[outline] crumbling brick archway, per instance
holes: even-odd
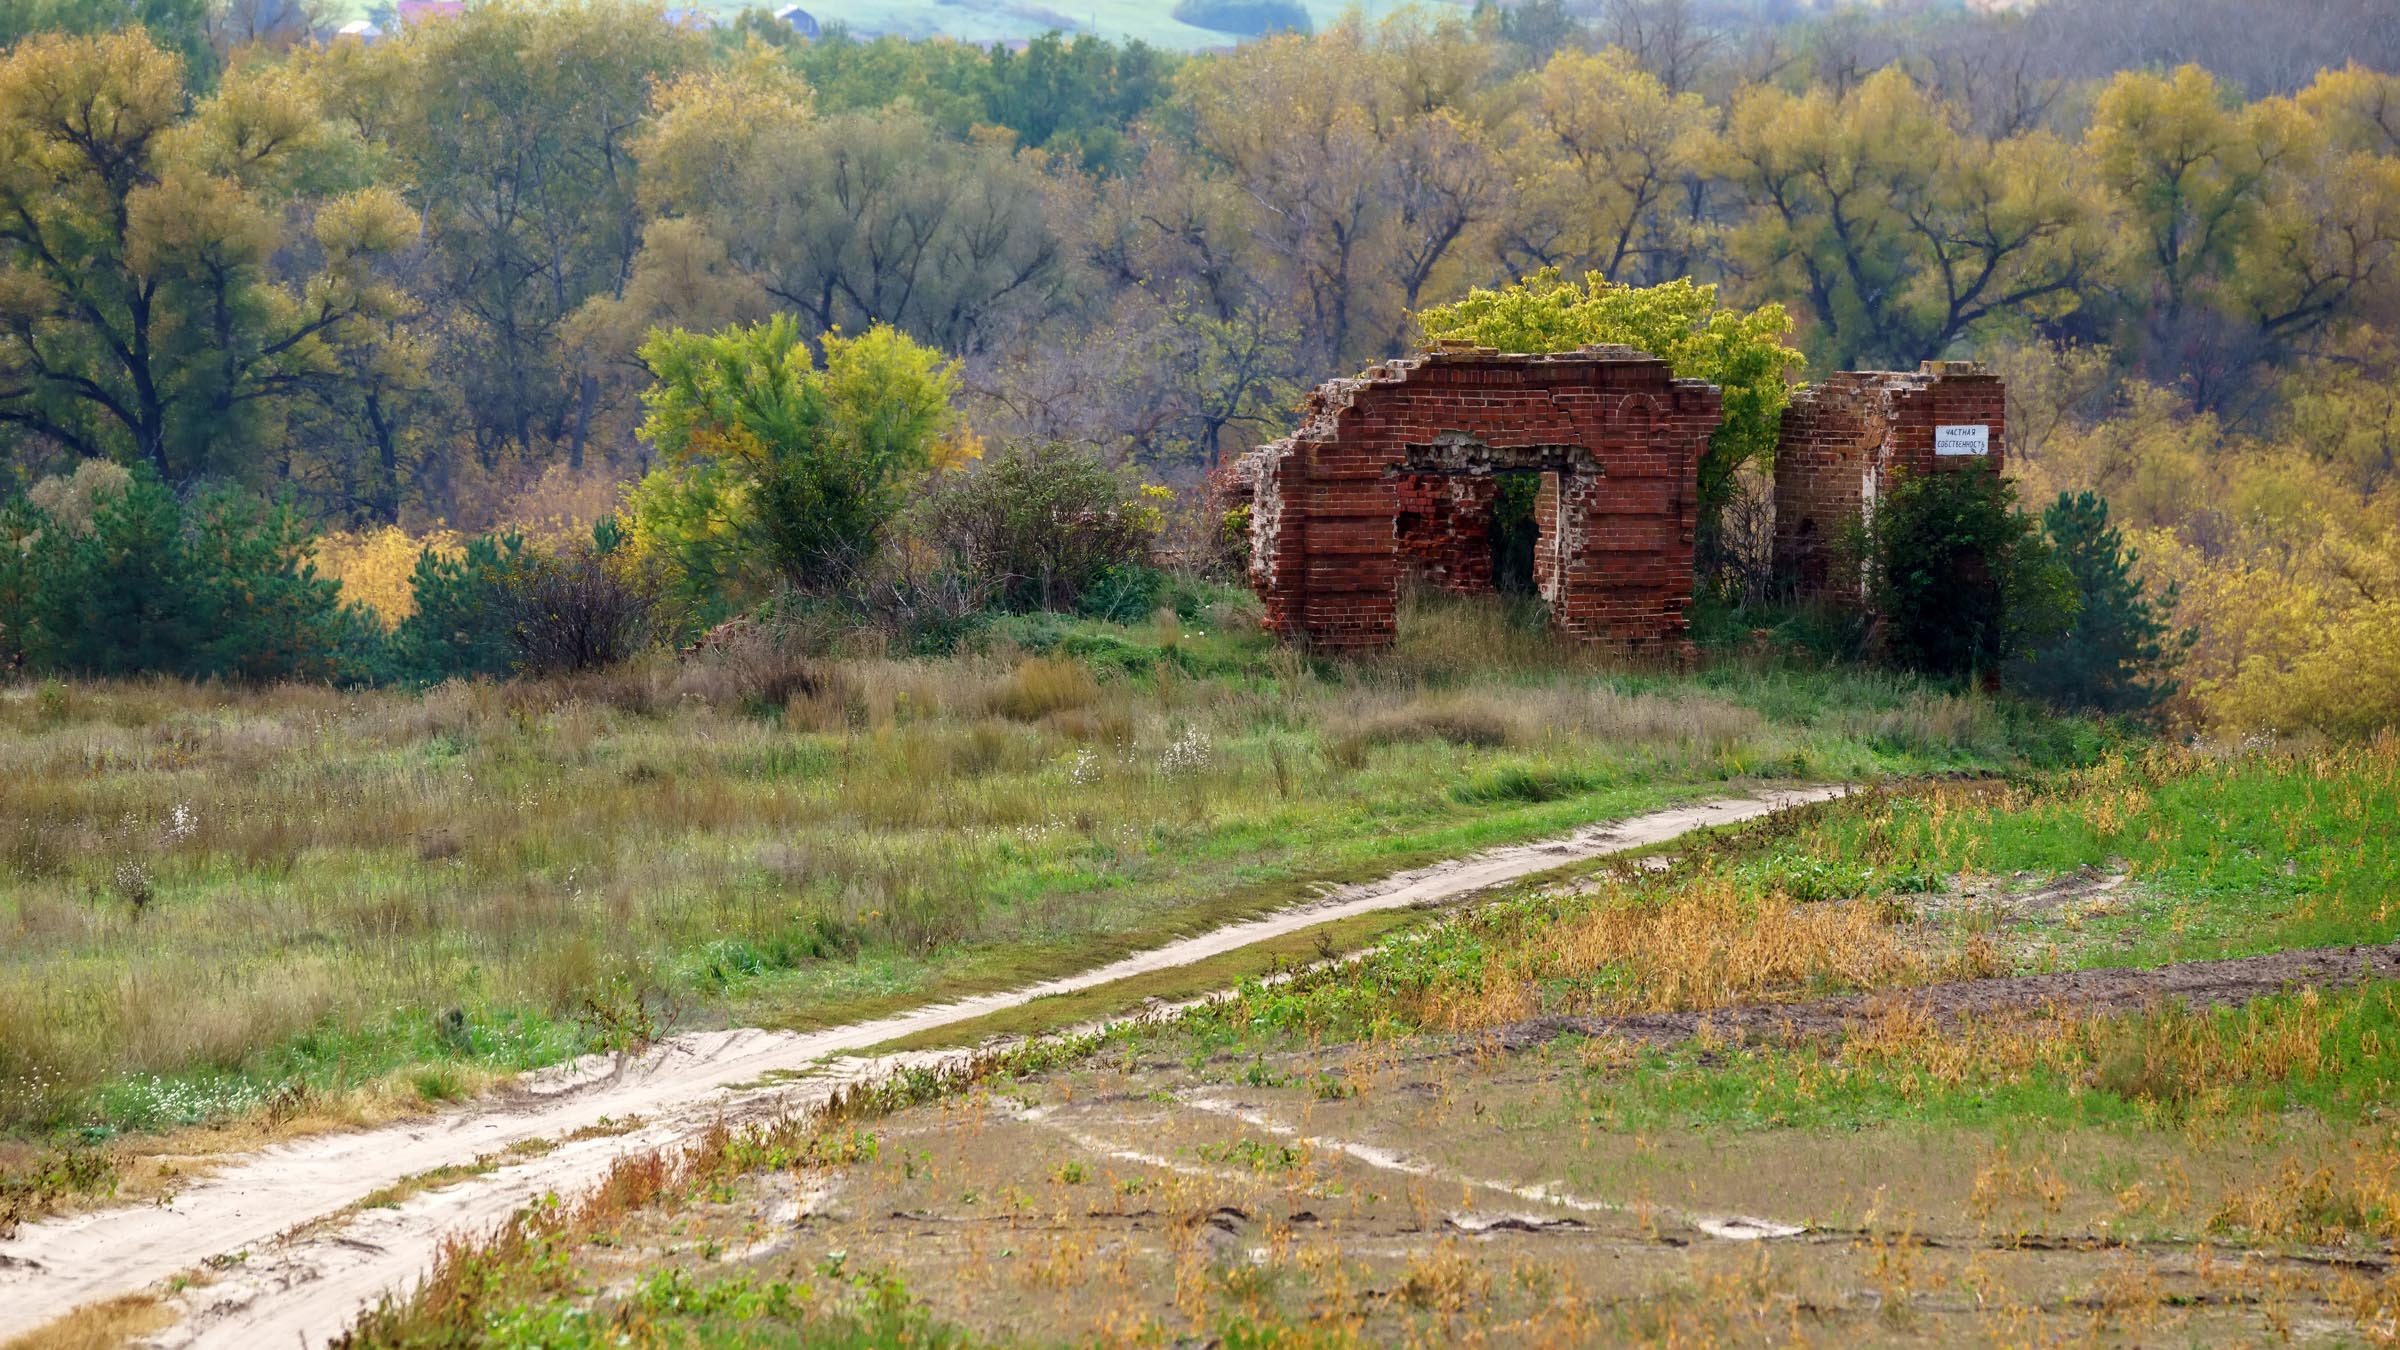
[[[1396,544],[1403,576],[1461,594],[1489,593],[1506,589],[1500,570],[1499,514],[1505,480],[1520,474],[1537,482],[1532,523],[1535,536],[1529,590],[1545,601],[1555,603],[1560,575],[1556,510],[1561,482],[1602,473],[1597,459],[1584,447],[1567,444],[1493,445],[1464,431],[1445,431],[1426,443],[1403,444],[1396,480],[1400,508],[1395,518]]]
[[[1454,592],[1492,591],[1491,516],[1504,474],[1538,474],[1534,582],[1561,636],[1646,648],[1679,641],[1692,589],[1698,458],[1721,416],[1720,392],[1707,382],[1675,379],[1664,361],[1622,346],[1550,355],[1507,355],[1484,349],[1450,349],[1373,368],[1362,378],[1329,382],[1310,396],[1299,432],[1245,456],[1235,476],[1251,490],[1252,581],[1265,603],[1267,628],[1285,638],[1328,647],[1375,647],[1392,641],[1400,581],[1407,573]]]

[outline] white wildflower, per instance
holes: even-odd
[[[1206,733],[1198,727],[1191,727],[1182,732],[1166,749],[1160,758],[1160,771],[1170,778],[1196,774],[1207,768],[1212,758],[1213,746]]]

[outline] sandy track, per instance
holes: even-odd
[[[688,1140],[718,1121],[773,1117],[819,1103],[838,1085],[943,1055],[856,1057],[856,1051],[1060,994],[1184,965],[1351,915],[1445,902],[1562,865],[1666,841],[1690,832],[1840,795],[1840,787],[1809,787],[1709,802],[1588,828],[1567,837],[1494,851],[1338,891],[1317,902],[1236,923],[1066,978],[815,1033],[738,1030],[675,1036],[632,1062],[597,1057],[528,1077],[518,1088],[464,1111],[392,1127],[307,1139],[230,1160],[165,1206],[109,1210],[28,1226],[0,1247],[0,1339],[33,1329],[82,1304],[150,1288],[206,1263],[223,1267],[210,1282],[177,1296],[181,1322],[155,1339],[172,1347],[317,1346],[338,1334],[367,1302],[422,1275],[447,1236],[484,1231],[544,1192],[571,1193],[595,1182],[619,1157]],[[467,1164],[535,1140],[556,1146],[388,1208],[343,1212],[381,1188],[444,1166]],[[631,1119],[643,1122],[633,1130],[573,1137]]]

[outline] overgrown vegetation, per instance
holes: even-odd
[[[961,576],[972,578],[993,602],[1009,610],[1070,609],[1104,587],[1111,577],[1147,567],[1164,524],[1162,504],[1174,500],[1167,488],[1142,484],[1091,450],[1061,445],[1009,446],[987,456],[974,472],[944,478],[921,506],[923,535]]]
[[[1186,1147],[1161,1109],[1123,1179],[1048,1157],[975,1215],[1051,1216],[1039,1250],[1002,1249],[1018,1290],[1088,1288],[1086,1220],[1118,1221],[1117,1294],[1151,1226],[1172,1231],[1165,1303],[1094,1338],[1685,1339],[1798,1331],[1873,1284],[1847,1331],[1912,1328],[1916,1264],[1949,1249],[1993,1340],[2046,1340],[2053,1313],[2171,1339],[2126,1309],[2199,1308],[2263,1340],[2304,1287],[2322,1324],[2386,1332],[2397,1286],[2348,1273],[2215,1276],[2196,1241],[2387,1246],[2400,1235],[2387,1047],[2400,1028],[2390,982],[2287,992],[2234,1008],[1968,1015],[1860,1002],[1835,1034],[1731,1043],[1694,1017],[1635,1050],[1598,1018],[1684,1017],[2003,976],[2390,942],[2400,804],[2400,348],[2400,139],[2389,37],[2333,0],[2286,8],[2272,42],[2196,3],[2102,31],[2132,0],[2052,0],[2029,11],[1742,19],[1664,0],[1338,19],[1278,0],[1189,0],[1178,18],[1262,40],[1186,59],[1078,36],[1010,46],[798,35],[762,11],[715,35],[638,5],[489,3],[370,42],[304,42],[300,7],[43,0],[0,18],[0,665],[0,990],[0,1226],[149,1184],[121,1170],[125,1135],[220,1123],[269,1132],[359,1121],[461,1099],[510,1073],[716,1021],[805,1026],[1052,973],[1366,877],[1762,779],[2004,773],[1914,786],[1399,927],[1356,962],[1262,978],[1180,1020],[846,1095],[826,1117],[627,1162],[588,1200],[539,1205],[362,1325],[356,1345],[963,1341],[931,1305],[954,1288],[832,1252],[795,1271],[589,1279],[594,1252],[662,1210],[701,1229],[754,1178],[883,1162],[856,1120],[1036,1073],[1122,1074],[1117,1099],[1224,1118]],[[1701,466],[1703,589],[1692,670],[1635,669],[1553,644],[1532,608],[1409,601],[1396,651],[1337,664],[1265,643],[1203,470],[1286,427],[1300,391],[1424,340],[1541,351],[1627,341],[1725,389],[1728,417]],[[1493,1091],[1482,1144],[1539,1148],[1541,1175],[1458,1184],[1547,1206],[1610,1139],[1639,1183],[1575,1211],[1659,1260],[1651,1183],[1726,1185],[1641,1161],[1678,1134],[1804,1173],[1759,1140],[1842,1131],[1818,1158],[1875,1173],[1886,1127],[1952,1151],[1954,1230],[1928,1241],[1876,1191],[1832,1291],[1776,1283],[1769,1257],[1660,1292],[1588,1298],[1533,1261],[1499,1274],[1433,1231],[1507,1232],[1429,1198],[1439,1164],[1342,1146],[1091,1052],[1143,1042],[1201,1083],[1370,1121],[1397,1039],[1436,1035],[1442,1081],[1539,1064],[1535,1091]],[[1901,483],[1856,551],[1878,615],[1776,606],[1760,481],[1791,376],[1969,354],[2009,377],[2012,486],[1972,471]],[[2199,1255],[2171,1295],[2122,1262],[2088,1290],[2012,1300],[1984,1268],[2081,1192],[2062,1263],[2138,1230]],[[1299,1202],[1396,1226],[1381,1268],[1295,1249]],[[1422,1082],[1385,1118],[1432,1154],[1466,1111],[1451,1081]],[[2133,722],[2061,719],[1984,687],[2000,674],[2055,705],[2202,734],[2152,745]],[[2089,1174],[2020,1152],[2027,1132],[2115,1151]],[[2228,1168],[2193,1198],[2180,1169],[2202,1156]],[[1513,497],[1502,552],[1532,546]],[[967,25],[1036,12],[950,6]]]
[[[1789,400],[1788,375],[1803,363],[1802,354],[1786,345],[1793,324],[1781,304],[1770,304],[1745,312],[1721,305],[1715,287],[1678,280],[1647,288],[1614,283],[1602,272],[1589,273],[1580,287],[1563,279],[1554,266],[1500,291],[1477,290],[1459,301],[1422,311],[1417,320],[1428,342],[1458,342],[1512,352],[1562,352],[1597,343],[1630,346],[1667,360],[1676,377],[1710,381],[1722,391],[1724,417],[1697,472],[1702,504],[1713,528],[1736,473],[1750,462],[1773,456],[1781,413]]]
[[[1905,478],[1875,507],[1870,524],[1868,579],[1882,649],[1906,668],[1951,676],[1987,675],[1995,683],[2004,664],[2068,630],[2079,610],[2074,576],[2059,562],[2037,521],[2016,508],[2016,488],[1997,472],[1974,468]]]
[[[2031,712],[1893,676],[1734,664],[1698,680],[1616,673],[1476,605],[1412,605],[1399,650],[1379,664],[1311,666],[1256,636],[1246,599],[1219,592],[1204,610],[1121,625],[1037,615],[995,623],[980,650],[944,659],[822,658],[791,671],[744,647],[547,683],[442,685],[422,695],[148,685],[23,687],[0,704],[8,879],[0,888],[8,1120],[17,1128],[150,1128],[252,1109],[277,1091],[418,1093],[408,1075],[427,1066],[516,1068],[563,1054],[615,1028],[661,1029],[692,1017],[807,1022],[1090,962],[1193,923],[1282,903],[1309,880],[1373,875],[1754,777],[1841,778],[1993,766],[2084,750]]]
[[[972,584],[855,558],[888,484],[874,439],[787,425],[765,479],[738,473],[740,445],[660,450],[643,432],[645,390],[691,373],[652,332],[720,345],[784,324],[775,354],[831,364],[882,329],[956,377],[945,450],[1068,445],[1186,488],[1207,463],[1282,430],[1306,387],[1488,319],[1506,295],[1615,316],[1581,336],[1635,336],[1695,370],[1716,324],[1785,312],[1814,370],[1970,355],[2002,361],[2021,392],[2011,460],[2040,479],[2028,501],[2094,490],[2127,532],[2153,604],[2180,582],[2171,628],[2200,630],[2168,715],[2235,728],[2372,729],[2392,721],[2390,474],[2395,165],[2388,56],[2350,0],[2313,0],[2283,20],[2271,58],[2220,7],[2152,8],[2134,25],[2063,0],[2032,16],[1797,12],[1612,0],[1604,11],[1361,16],[1184,59],[1081,34],[992,49],[832,33],[812,42],[761,14],[711,36],[634,6],[479,5],[458,24],[409,25],[374,42],[315,44],[296,8],[153,2],[133,10],[61,0],[11,11],[0,66],[0,239],[13,282],[0,312],[0,431],[21,489],[93,461],[146,462],[167,488],[288,495],[305,523],[362,532],[325,548],[390,623],[404,616],[388,530],[453,551],[464,537],[517,530],[544,554],[616,511],[621,484],[656,472],[631,540],[685,635],[757,603],[778,583],[826,589],[830,572],[864,573],[845,602],[954,634]],[[1719,370],[1733,414],[1703,474],[1713,508],[1770,425],[1785,329]],[[781,516],[780,556],[720,579],[708,540]],[[742,496],[765,483],[808,510],[758,515]],[[530,516],[532,498],[577,503],[564,532]],[[953,6],[945,25],[1032,22]]]
[[[341,602],[339,582],[317,576],[308,553],[313,536],[287,504],[268,505],[235,490],[208,490],[179,500],[146,463],[131,473],[103,461],[86,461],[73,475],[50,479],[0,512],[0,665],[98,677],[159,673],[194,679],[347,681],[368,677],[378,625],[369,613]]]

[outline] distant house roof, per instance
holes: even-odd
[[[716,18],[706,11],[694,8],[670,8],[665,11],[663,16],[666,23],[672,27],[690,31],[703,32],[715,29],[718,25]]]
[[[431,20],[464,15],[467,0],[396,0],[394,10],[396,24],[404,27]]]
[[[356,38],[364,42],[373,42],[383,36],[383,30],[371,21],[363,19],[357,19],[341,25],[336,31],[336,36]]]
[[[814,39],[820,36],[820,25],[816,18],[800,6],[792,5],[776,11],[776,18],[786,23],[803,37]]]

